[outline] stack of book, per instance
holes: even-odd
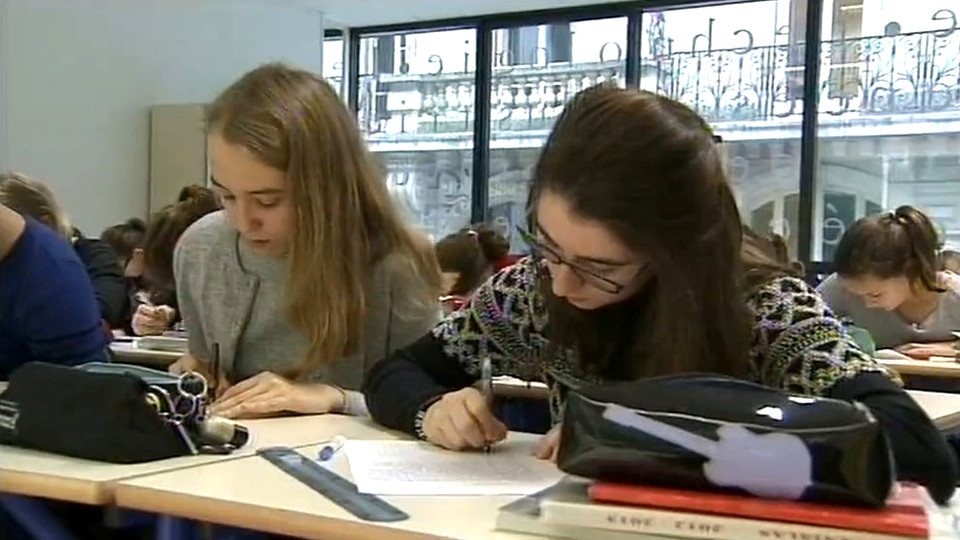
[[[883,509],[855,508],[645,486],[606,483],[567,478],[547,489],[501,507],[496,526],[501,530],[564,538],[588,538],[592,540],[630,540],[674,538],[721,540],[915,540],[930,538],[930,521],[926,512],[932,504],[923,488],[912,484],[901,484]]]

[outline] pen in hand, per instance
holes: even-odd
[[[213,343],[211,350],[212,354],[211,363],[212,379],[211,388],[213,392],[214,398],[218,397],[219,384],[221,379],[220,352],[219,343]]]
[[[481,392],[488,406],[492,411],[493,399],[492,370],[491,358],[488,356],[483,358],[481,365]],[[484,446],[484,451],[488,453],[491,451],[491,447],[489,443]]]

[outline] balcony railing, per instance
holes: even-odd
[[[879,114],[889,115],[960,111],[960,31],[944,35],[940,30],[887,36],[875,36],[823,42],[821,46],[821,72],[819,92],[821,113],[837,116],[848,114],[872,115]],[[643,62],[643,76],[651,77],[659,92],[689,104],[712,122],[768,121],[801,115],[803,106],[803,46],[777,45],[773,46],[672,53]]]
[[[821,122],[859,118],[866,121],[873,116],[941,113],[960,120],[960,32],[931,31],[827,41],[822,43],[820,97]],[[651,49],[662,53],[641,59],[641,86],[686,102],[712,123],[798,123],[803,109],[803,44],[675,52],[655,42]],[[361,123],[371,138],[400,139],[428,135],[432,138],[458,138],[472,131],[474,94],[473,73],[443,73],[436,75],[366,75],[361,77]],[[624,61],[497,67],[493,73],[491,100],[494,138],[499,133],[547,131],[567,99],[581,89],[605,80],[624,81]]]

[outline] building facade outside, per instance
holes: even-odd
[[[953,0],[826,0],[822,28],[819,99],[818,153],[811,260],[829,260],[842,233],[857,217],[911,203],[927,211],[939,224],[949,247],[960,247],[960,5]],[[743,220],[759,231],[783,234],[795,250],[799,209],[799,172],[804,70],[805,0],[765,0],[748,3],[644,12],[641,21],[640,87],[678,99],[698,110],[721,136]],[[476,38],[473,28],[362,36],[359,63],[359,118],[372,150],[384,161],[392,191],[423,230],[437,238],[467,224],[470,220]],[[627,13],[623,17],[494,30],[491,98],[489,218],[507,231],[524,223],[527,186],[537,153],[565,101],[579,90],[605,80],[626,85]]]

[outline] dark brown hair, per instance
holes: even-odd
[[[581,369],[609,379],[623,379],[695,371],[740,375],[747,371],[752,319],[744,301],[744,290],[785,270],[762,249],[745,252],[741,221],[717,145],[707,123],[686,105],[648,92],[598,86],[580,92],[565,108],[547,141],[536,166],[529,201],[530,229],[535,229],[536,205],[541,193],[548,192],[564,198],[579,217],[600,222],[624,244],[646,257],[651,278],[633,298],[598,310],[582,311],[551,294],[546,273],[541,281],[549,313],[549,355],[556,354],[556,346],[568,346],[578,351]]]
[[[742,258],[745,267],[744,282],[747,287],[756,286],[770,279],[771,275],[781,273],[788,274],[794,277],[802,277],[806,270],[802,263],[791,257],[784,237],[778,234],[771,233],[764,237],[745,225],[743,231],[743,239]]]
[[[186,198],[175,204],[168,205],[153,215],[148,226],[143,244],[144,254],[144,275],[149,286],[157,295],[168,296],[175,290],[175,283],[173,267],[173,254],[176,243],[187,228],[202,217],[220,208],[213,192],[200,186],[191,186],[192,191]]]
[[[146,232],[146,224],[142,219],[136,218],[131,218],[123,223],[117,224],[107,228],[101,233],[100,239],[110,245],[119,257],[123,266],[129,261],[136,249],[142,248]]]
[[[212,192],[207,188],[198,184],[193,184],[191,185],[185,186],[179,191],[177,202],[185,202],[183,201],[202,199],[211,196]]]
[[[435,246],[438,261],[442,272],[459,272],[459,278],[448,294],[455,295],[467,295],[492,273],[495,262],[506,256],[510,248],[509,240],[486,224],[477,224],[465,228],[440,240]]]
[[[912,285],[918,285],[930,291],[944,292],[938,283],[937,273],[939,266],[938,253],[941,245],[935,225],[924,213],[914,207],[905,205],[891,211],[864,217],[854,222],[841,238],[834,255],[835,269],[840,276],[850,278],[873,276],[880,279],[906,277]]]

